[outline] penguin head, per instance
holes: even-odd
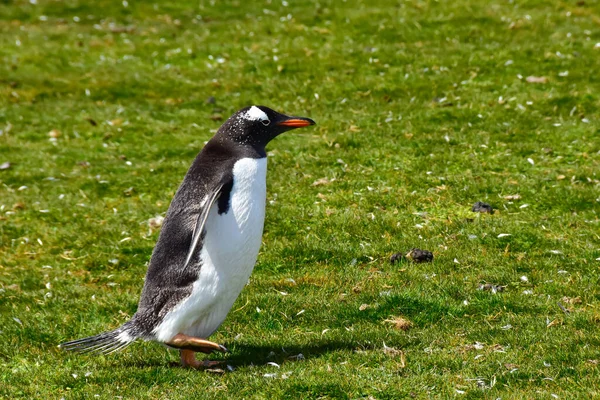
[[[277,112],[265,106],[250,106],[242,109],[237,112],[228,119],[219,130],[218,135],[244,145],[250,145],[258,149],[263,149],[272,139],[285,132],[290,130],[315,124],[315,122],[309,118],[288,116]]]

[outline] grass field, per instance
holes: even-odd
[[[209,1],[189,2],[0,0],[0,398],[248,398],[394,399],[399,398],[511,398],[567,399],[600,397],[600,73],[600,5],[597,0],[390,1]],[[263,104],[286,113],[314,118],[318,126],[288,133],[270,144],[267,214],[263,245],[253,276],[213,340],[225,344],[232,353],[210,357],[225,360],[234,371],[196,371],[179,368],[178,354],[152,343],[136,343],[122,353],[98,357],[62,353],[57,344],[117,327],[135,313],[146,267],[158,233],[147,221],[164,213],[191,161],[224,120],[236,110],[250,104]],[[433,251],[433,263],[389,262],[390,255],[415,247]],[[471,212],[475,201],[489,202],[497,211],[492,215]]]

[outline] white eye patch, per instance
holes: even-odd
[[[255,106],[252,106],[243,116],[245,119],[253,121],[260,121],[267,126],[270,122],[268,117],[262,110]]]

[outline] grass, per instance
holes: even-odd
[[[536,0],[494,1],[296,1],[140,2],[28,1],[0,0],[0,163],[11,162],[0,174],[0,398],[48,398],[333,398],[590,398],[600,396],[600,196],[599,76],[600,6],[595,0],[577,3]],[[283,112],[315,118],[318,126],[281,136],[270,145],[267,215],[263,247],[250,282],[214,338],[232,350],[223,357],[236,370],[222,374],[179,369],[177,354],[155,344],[138,343],[118,355],[99,357],[64,354],[56,344],[114,328],[134,314],[147,263],[158,234],[146,222],[164,212],[195,154],[232,112],[249,104],[265,104]],[[415,247],[432,250],[436,259],[430,264],[388,263],[389,255]],[[498,210],[492,216],[470,212],[475,201],[486,201]],[[477,289],[485,283],[507,287],[500,293]],[[545,83],[528,83],[529,76],[544,77]],[[406,319],[405,331],[392,321]],[[312,184],[325,176],[331,183]],[[305,360],[289,359],[301,352]]]

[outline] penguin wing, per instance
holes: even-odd
[[[205,201],[202,207],[197,219],[192,237],[192,240],[186,258],[183,268],[186,268],[190,261],[194,253],[202,235],[208,216],[213,205],[222,193],[223,188],[226,184],[218,184],[213,190],[208,193]]]

